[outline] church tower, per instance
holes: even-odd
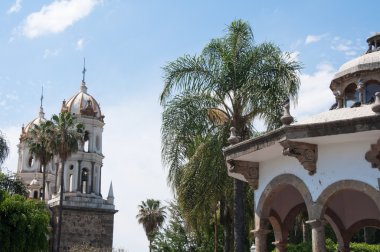
[[[36,199],[42,199],[43,183],[43,167],[41,167],[40,163],[33,155],[29,153],[29,149],[26,143],[25,139],[28,132],[34,125],[40,125],[41,123],[46,121],[45,116],[43,109],[42,103],[43,99],[43,95],[41,93],[41,101],[40,110],[37,117],[21,128],[20,142],[17,147],[18,147],[18,160],[17,175],[23,182],[26,185],[29,192],[29,197]],[[46,167],[45,196],[46,201],[52,198],[55,186],[55,176],[56,172],[53,167],[51,162]]]
[[[101,187],[102,161],[104,157],[102,153],[102,136],[104,124],[104,116],[101,112],[100,106],[93,96],[88,93],[85,78],[85,67],[83,73],[83,77],[79,91],[67,101],[63,101],[62,105],[61,112],[70,112],[77,122],[83,124],[85,129],[84,143],[79,143],[79,151],[71,155],[65,163],[64,172],[63,211],[60,247],[60,251],[67,251],[75,245],[82,244],[87,244],[95,248],[103,249],[105,251],[112,251],[112,246],[114,215],[117,211],[114,206],[113,199],[112,184],[109,189],[112,195],[108,195],[108,199],[103,199],[101,192]],[[53,213],[53,228],[55,235],[57,232],[57,219],[59,207],[60,196],[59,195],[60,181],[56,175],[56,181],[55,193],[52,198],[48,203]],[[61,164],[58,160],[55,164],[56,170],[59,170]]]

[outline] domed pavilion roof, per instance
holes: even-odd
[[[71,114],[76,115],[82,115],[95,117],[102,120],[103,116],[102,117],[101,110],[99,104],[95,99],[94,97],[87,93],[87,89],[86,84],[83,80],[79,92],[70,98],[67,102],[65,101],[63,102],[62,107],[62,111],[69,111]]]
[[[335,75],[333,81],[341,77],[351,74],[363,71],[369,71],[377,69],[380,69],[380,33],[376,33],[367,39],[368,47],[369,47],[365,54],[358,57],[343,64]]]

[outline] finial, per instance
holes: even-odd
[[[380,92],[376,92],[375,95],[375,101],[373,105],[372,106],[372,111],[376,113],[380,113]]]
[[[229,144],[230,142],[230,145],[233,145],[238,143],[239,142],[239,138],[236,133],[236,129],[235,127],[231,127],[230,130],[230,135],[228,139],[227,140]]]
[[[84,59],[84,63],[82,72],[83,76],[81,86],[80,88],[81,92],[86,93],[87,93],[87,89],[85,81],[85,74],[87,70],[85,66],[85,57]]]
[[[43,84],[42,87],[40,101],[40,105],[39,118],[44,118],[45,112],[44,114],[43,107],[43,97],[44,99],[43,94]]]
[[[283,105],[283,115],[280,119],[284,126],[286,125],[287,126],[291,124],[294,120],[292,116],[291,116],[289,111],[290,107],[289,102],[290,104],[289,98],[285,100],[282,105]]]
[[[85,64],[85,57],[84,59],[84,63],[82,73],[83,75],[82,82],[85,83],[85,74],[87,70],[86,71]]]
[[[109,190],[107,198],[107,202],[111,204],[114,204],[114,199],[113,188],[112,181],[111,181]]]

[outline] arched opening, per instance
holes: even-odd
[[[369,81],[366,83],[365,90],[365,95],[364,100],[365,98],[365,103],[373,103],[375,100],[375,94],[376,92],[380,92],[380,83],[376,81]]]
[[[350,244],[353,240],[354,235],[361,229],[368,227],[376,227],[380,228],[380,212],[379,203],[380,196],[379,192],[367,184],[357,181],[352,181],[348,180],[335,183],[326,188],[317,201],[317,204],[322,208],[320,215],[322,217],[330,224],[335,234],[337,240],[339,251],[345,252],[350,250]]]
[[[359,101],[359,94],[357,90],[356,91],[357,87],[358,86],[354,83],[352,83],[346,87],[344,91],[344,101],[345,107],[351,107],[355,102]]]
[[[69,176],[69,192],[73,192],[73,176],[71,173]]]
[[[89,132],[87,131],[85,131],[84,140],[84,152],[89,152]]]
[[[83,168],[82,170],[81,179],[81,189],[82,193],[87,193],[88,181],[88,170],[87,168]]]
[[[34,163],[34,159],[33,156],[30,156],[28,160],[28,164],[29,168],[33,167]]]
[[[311,229],[306,226],[306,221],[309,220],[309,212],[312,205],[311,196],[305,184],[300,179],[293,175],[287,174],[276,177],[270,182],[264,190],[259,200],[256,210],[256,215],[258,219],[256,222],[255,237],[256,243],[260,242],[262,246],[264,241],[259,241],[260,239],[265,239],[265,247],[269,247],[270,252],[273,248],[271,244],[276,247],[277,251],[286,251],[286,247],[289,242],[302,243],[304,236],[309,236],[310,230],[308,234],[306,230]],[[273,229],[273,239],[270,234],[265,236],[259,237],[260,230],[265,230],[268,234],[270,229]],[[309,237],[304,240],[311,240],[311,238]],[[267,251],[264,249],[260,248],[260,250]]]
[[[38,199],[38,191],[36,190],[34,190],[33,197],[34,199]]]

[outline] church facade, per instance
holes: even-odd
[[[329,86],[337,102],[327,111],[295,123],[289,112],[289,103],[284,106],[283,126],[260,136],[238,143],[238,137],[232,129],[230,139],[231,145],[224,150],[229,176],[246,182],[254,189],[255,207],[255,228],[252,232],[255,238],[255,251],[262,252],[268,251],[267,244],[270,225],[274,233],[273,243],[278,251],[286,251],[288,236],[297,215],[305,213],[311,228],[312,252],[326,252],[324,227],[327,223],[332,227],[337,239],[339,252],[350,252],[349,244],[353,235],[364,227],[380,228],[380,34],[378,33],[368,39],[368,51],[363,55],[342,65]]]
[[[61,112],[70,112],[77,122],[83,124],[85,129],[84,142],[79,144],[79,150],[67,159],[64,169],[64,181],[62,223],[60,246],[60,251],[68,251],[71,247],[85,244],[106,251],[112,251],[114,215],[117,211],[115,209],[112,182],[109,188],[108,196],[105,200],[101,194],[102,184],[102,169],[104,156],[102,152],[102,136],[104,124],[104,116],[97,101],[87,91],[86,83],[83,78],[79,91],[69,99],[62,103]],[[28,123],[22,130],[18,147],[19,157],[17,171],[17,175],[29,189],[29,197],[39,199],[41,198],[43,187],[42,171],[39,162],[29,152],[25,139],[28,130],[36,124],[46,121],[41,101],[40,111],[37,118]],[[60,195],[60,177],[61,163],[57,156],[46,167],[45,200],[51,211],[52,215],[51,223],[53,232],[52,241],[52,250],[56,240]]]

